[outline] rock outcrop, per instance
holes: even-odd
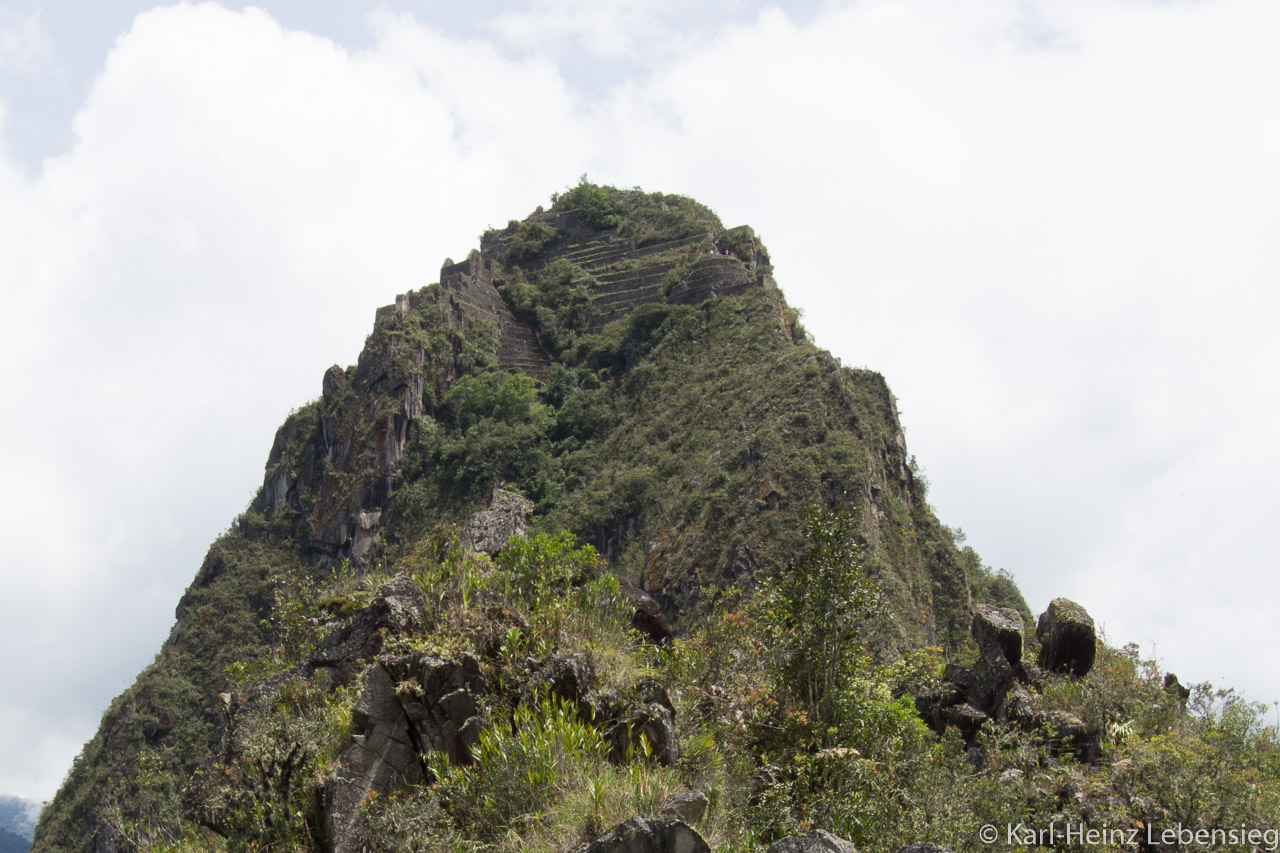
[[[940,733],[949,725],[956,726],[970,743],[987,719],[1004,719],[1010,716],[1011,707],[1006,703],[1006,698],[1022,670],[1022,617],[1014,610],[980,604],[972,620],[971,633],[978,647],[978,659],[971,668],[950,664],[945,667],[943,685],[917,698],[917,707],[927,724]]]
[[[485,505],[471,516],[461,529],[459,538],[465,548],[492,556],[498,553],[512,537],[524,537],[528,528],[528,520],[534,509],[533,502],[515,493],[500,488],[494,490]]]
[[[1036,636],[1040,643],[1039,663],[1050,671],[1077,676],[1085,676],[1092,667],[1096,655],[1097,639],[1093,620],[1079,604],[1064,598],[1057,598],[1052,601],[1048,608],[1040,617],[1037,625]]]
[[[483,719],[477,715],[477,696],[485,689],[477,660],[467,655],[456,661],[408,655],[376,662],[365,669],[361,694],[352,716],[352,743],[341,753],[336,777],[326,792],[326,815],[335,853],[356,853],[353,826],[358,819],[358,807],[373,791],[383,796],[404,786],[429,781],[430,772],[421,757],[430,751],[444,754],[454,766],[471,762],[470,749],[478,739]]]

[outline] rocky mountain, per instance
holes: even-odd
[[[290,415],[275,436],[258,496],[210,550],[177,608],[174,629],[153,663],[110,707],[37,829],[34,850],[210,850],[663,849],[892,850],[918,841],[985,849],[977,827],[1044,818],[1093,826],[1256,825],[1280,805],[1280,757],[1255,708],[1204,686],[1193,693],[1129,650],[1105,647],[1080,605],[1058,599],[1036,623],[1009,577],[992,573],[933,516],[883,377],[845,367],[811,342],[776,286],[767,248],[749,227],[725,228],[710,210],[687,198],[581,183],[525,219],[488,233],[463,262],[445,261],[438,282],[381,308],[357,365],[325,370],[318,399]],[[1003,835],[995,847],[1028,846]]]

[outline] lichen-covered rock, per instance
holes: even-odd
[[[916,842],[902,847],[895,853],[952,853],[949,849],[936,844],[925,842]]]
[[[857,853],[855,846],[851,843],[823,830],[814,830],[803,834],[782,839],[774,843],[768,847],[766,853]]]
[[[1039,617],[1036,632],[1040,645],[1039,663],[1053,672],[1078,676],[1086,675],[1093,665],[1096,653],[1097,639],[1093,620],[1084,608],[1074,602],[1064,598],[1058,598],[1053,600],[1046,611]]]
[[[495,489],[484,507],[475,513],[461,529],[460,540],[465,548],[492,556],[500,552],[509,539],[526,535],[529,519],[535,505],[523,496],[501,489]]]
[[[578,853],[710,853],[710,848],[699,834],[682,821],[674,818],[649,818],[635,816],[611,829],[588,844],[579,849]]]
[[[674,817],[691,824],[700,821],[709,806],[709,798],[701,791],[693,790],[683,792],[673,795],[664,801],[658,810],[658,817]]]
[[[981,652],[997,646],[1015,669],[1021,663],[1023,646],[1023,621],[1017,611],[1010,608],[1001,608],[986,604],[977,605],[971,627],[972,634]]]

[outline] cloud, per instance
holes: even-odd
[[[504,42],[544,54],[558,54],[574,48],[594,56],[613,59],[632,58],[661,44],[656,37],[667,32],[667,19],[683,5],[673,0],[636,0],[632,2],[589,0],[530,0],[524,8],[503,10],[490,23],[490,27]]]
[[[107,702],[155,652],[208,543],[249,501],[278,422],[317,393],[325,366],[354,361],[376,306],[435,279],[439,262],[475,246],[480,229],[524,214],[585,171],[598,180],[694,195],[715,207],[727,224],[752,223],[770,246],[780,282],[819,342],[851,364],[882,370],[899,396],[911,448],[928,470],[941,520],[964,528],[988,563],[1013,570],[1036,609],[1060,593],[1084,602],[1117,642],[1153,640],[1182,678],[1241,684],[1269,702],[1280,685],[1234,649],[1276,646],[1276,586],[1264,540],[1270,485],[1280,477],[1280,413],[1274,334],[1280,254],[1270,233],[1280,199],[1280,125],[1259,81],[1276,79],[1280,60],[1266,43],[1280,10],[1260,0],[1191,3],[886,0],[828,4],[804,22],[776,8],[704,30],[671,52],[651,42],[677,27],[677,11],[657,1],[630,11],[607,5],[571,26],[555,22],[577,9],[540,1],[500,19],[497,42],[457,39],[400,13],[374,16],[374,45],[358,51],[278,25],[266,12],[187,4],[142,14],[116,44],[75,120],[75,146],[30,176],[0,154],[0,276],[6,308],[0,392],[15,415],[0,421],[6,486],[0,506],[12,532],[4,568],[0,644],[41,651],[0,661],[0,679],[25,688],[0,700],[0,790],[47,796]],[[561,55],[615,38],[620,51],[654,51],[646,72],[603,91],[564,76]]]
[[[25,15],[16,15],[0,8],[0,72],[15,72],[28,74],[39,70],[48,62],[52,54],[52,44],[41,23],[39,8]]]

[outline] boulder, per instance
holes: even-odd
[[[679,759],[680,751],[672,710],[665,706],[657,703],[646,703],[637,707],[608,729],[605,734],[611,760],[621,764],[627,761],[629,752],[636,756],[645,756],[663,765],[672,765]]]
[[[1027,688],[1015,683],[1006,695],[1004,700],[997,712],[997,718],[1010,720],[1016,722],[1030,719],[1036,711],[1036,704],[1034,696]]]
[[[766,853],[857,853],[854,845],[823,830],[814,830],[803,834],[782,839],[774,843],[767,848]]]
[[[966,743],[971,743],[984,723],[990,718],[987,714],[969,702],[946,709],[945,718],[947,724],[955,726],[961,733],[965,739]]]
[[[895,853],[951,853],[951,851],[941,845],[925,842],[916,842],[902,847]]]
[[[997,647],[1015,669],[1021,663],[1023,647],[1023,621],[1017,611],[1010,608],[1001,608],[986,604],[977,605],[971,626],[971,632],[982,654]]]
[[[637,683],[634,689],[635,694],[641,704],[660,704],[671,712],[673,719],[676,715],[675,706],[665,686],[658,680],[652,677],[643,679]]]
[[[385,583],[369,605],[356,612],[352,618],[340,624],[326,636],[306,660],[308,676],[320,669],[328,670],[336,685],[344,685],[363,669],[363,662],[377,655],[381,650],[384,639],[421,629],[427,622],[425,597],[417,583],[407,576],[400,575]]]
[[[635,816],[604,833],[589,844],[579,848],[578,853],[710,853],[710,848],[700,835],[681,820],[673,818],[649,818]]]
[[[691,824],[700,821],[709,806],[709,798],[701,791],[693,790],[679,793],[667,798],[659,808],[657,813],[659,817],[674,817]]]
[[[1079,676],[1087,674],[1095,660],[1097,639],[1093,620],[1083,607],[1065,598],[1057,598],[1052,601],[1048,608],[1039,618],[1035,635],[1041,643],[1039,659],[1041,665],[1054,672]]]
[[[664,615],[660,604],[632,580],[620,577],[620,587],[634,609],[631,620],[632,627],[656,645],[666,645],[674,636]]]
[[[553,657],[546,667],[533,674],[526,686],[524,698],[526,702],[533,702],[542,692],[576,706],[584,706],[587,716],[591,716],[591,709],[585,709],[587,693],[596,685],[595,669],[587,655],[582,653]]]
[[[524,536],[528,527],[528,519],[535,505],[523,496],[496,487],[483,508],[476,512],[464,525],[460,533],[460,541],[465,548],[492,556],[500,552],[510,538]]]
[[[983,653],[973,668],[973,682],[968,691],[969,701],[987,715],[993,715],[1003,702],[1007,693],[1014,683],[1015,670],[999,646],[992,645],[983,649]]]

